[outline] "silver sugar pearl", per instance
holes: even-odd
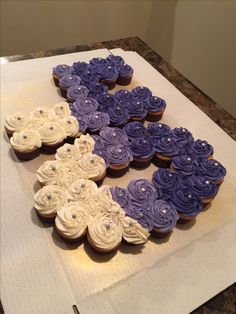
[[[72,216],[73,220],[74,219],[77,217],[75,213],[73,213]]]
[[[43,112],[43,110],[39,110],[39,113],[42,114]]]
[[[72,79],[71,75],[70,77],[69,77],[71,81]]]
[[[56,167],[54,166],[52,166],[51,170],[54,171],[56,171]]]
[[[85,144],[88,142],[85,140],[84,139],[82,143]]]
[[[169,138],[167,138],[167,141],[170,142],[172,140]]]
[[[85,103],[88,103],[90,101],[86,100],[85,99]]]
[[[90,161],[93,165],[95,161],[93,159]]]
[[[216,166],[218,166],[218,163],[216,162],[213,164]]]
[[[79,86],[78,88],[79,92],[81,89]]]
[[[146,143],[148,142],[145,140],[143,140],[144,145]]]
[[[204,182],[207,184],[208,186],[210,183],[208,180]]]
[[[60,109],[63,110],[63,106],[61,106]]]
[[[27,135],[23,135],[23,138],[26,139],[27,139]]]
[[[21,117],[17,117],[17,120],[20,121],[21,119]]]
[[[108,65],[108,69],[111,69],[113,67],[109,66]]]
[[[120,153],[123,151],[120,149],[117,151]]]
[[[109,225],[111,224],[105,224],[106,229],[109,230],[111,226]]]
[[[67,122],[67,124],[71,124],[72,123],[69,119]]]
[[[67,148],[67,152],[71,152],[71,149],[69,148]]]
[[[140,213],[139,216],[142,217],[143,217],[143,213]]]
[[[141,86],[141,90],[142,89],[145,87]]]
[[[49,129],[52,130],[53,130],[53,126],[50,126]]]
[[[142,192],[146,191],[145,187],[142,187],[141,190]]]
[[[48,201],[49,199],[50,201],[52,197],[49,193],[47,196]]]
[[[116,133],[113,133],[113,137],[116,137]]]
[[[85,184],[83,182],[81,185],[81,188],[84,188],[85,186]]]
[[[162,213],[166,214],[164,213],[168,212],[164,209],[163,211],[162,209]]]
[[[132,227],[133,226],[133,222],[131,220],[129,223],[129,227]]]
[[[186,129],[183,128],[182,131],[185,132],[186,132]]]
[[[162,124],[159,124],[158,127],[161,128],[162,126]]]
[[[169,173],[169,177],[172,177],[172,175],[173,174]]]
[[[138,106],[140,103],[138,100],[137,102]]]
[[[202,146],[206,146],[206,144],[204,143],[202,143]]]
[[[187,197],[190,199],[192,198],[192,195],[190,194],[189,193]]]
[[[96,115],[95,118],[98,119],[98,115]]]
[[[191,158],[189,157],[186,159],[189,161],[191,161]]]
[[[126,91],[123,93],[127,94],[129,92]]]

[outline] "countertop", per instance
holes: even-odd
[[[230,136],[234,139],[236,139],[236,119],[214,101],[174,68],[157,53],[153,51],[150,47],[137,37],[127,38],[96,43],[85,45],[80,45],[68,48],[64,48],[40,51],[23,55],[9,56],[0,58],[0,61],[4,63],[37,58],[41,58],[51,56],[69,53],[85,51],[103,48],[111,49],[118,48],[135,51],[141,55],[144,58],[158,71],[208,116]],[[192,312],[192,314],[229,314],[236,313],[236,284],[234,284]],[[0,303],[0,313],[4,313],[4,312]]]

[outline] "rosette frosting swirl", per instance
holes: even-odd
[[[80,74],[81,80],[81,84],[86,86],[87,88],[91,83],[92,82],[97,82],[99,81],[99,77],[96,73],[92,68],[91,65],[89,65],[86,70],[85,70]]]
[[[131,199],[136,203],[147,206],[151,203],[153,203],[155,199],[156,201],[157,196],[157,192],[154,186],[149,180],[143,179],[137,179],[139,180],[134,180],[130,181],[127,187],[128,191],[130,194]]]
[[[178,155],[179,149],[179,148],[176,141],[173,138],[169,137],[163,137],[155,141],[153,141],[154,148],[156,153],[159,153],[165,156],[168,156],[173,157]]]
[[[58,212],[57,211],[61,209],[67,201],[67,197],[64,189],[61,187],[54,185],[47,185],[40,189],[34,196],[34,206],[36,210],[40,213],[44,215],[53,215]]]
[[[133,160],[133,156],[131,150],[127,147],[122,146],[124,145],[110,145],[109,147],[108,145],[106,152],[106,156],[110,163],[110,164],[117,165],[121,165],[126,164],[132,161]]]
[[[176,172],[185,175],[191,175],[195,173],[196,165],[195,159],[190,156],[186,155],[182,155],[174,157],[171,163],[171,168]]]
[[[191,132],[186,129],[186,128],[181,127],[179,128],[174,128],[171,132],[172,137],[180,144],[183,145],[193,142],[193,140],[194,140]]]
[[[94,138],[95,144],[94,150],[106,150],[106,149],[108,145],[108,144],[105,140],[104,141],[100,135],[92,135],[93,140]]]
[[[103,93],[107,93],[108,89],[107,85],[106,85],[102,83],[97,83],[91,82],[89,86],[88,85],[89,91],[89,97],[94,98],[96,98],[96,96]]]
[[[135,138],[131,141],[130,148],[134,157],[140,158],[144,158],[143,159],[152,157],[154,154],[154,150],[152,145],[149,141],[148,139],[139,138]]]
[[[213,148],[207,141],[198,139],[198,140],[195,141],[189,144],[187,148],[187,153],[192,156],[198,158],[209,158],[212,154],[213,156]]]
[[[106,142],[107,144],[116,145],[129,146],[128,138],[126,134],[122,129],[109,127],[105,127],[100,130],[99,134],[102,140]]]
[[[168,136],[170,132],[170,127],[165,124],[159,123],[149,123],[147,130],[148,134],[156,138],[159,138]]]
[[[98,110],[106,112],[109,107],[111,106],[115,106],[117,103],[116,99],[115,99],[114,95],[110,94],[106,92],[102,92],[104,93],[98,94],[96,97],[97,102],[98,100],[99,105]]]
[[[135,88],[132,91],[133,95],[138,99],[144,101],[148,98],[152,96],[152,92],[146,87],[142,86],[139,86]]]
[[[180,176],[176,173],[171,172],[169,169],[161,169],[163,168],[156,170],[153,174],[152,182],[157,189],[161,189],[164,192],[169,193],[172,191],[176,191],[174,190],[179,189],[182,183]]]
[[[146,117],[147,113],[147,108],[146,110],[144,102],[140,101],[141,100],[134,99],[133,101],[128,103],[126,106],[127,109],[130,116],[133,117],[138,117],[142,118]]]
[[[53,184],[60,185],[60,180],[67,176],[68,172],[68,168],[66,167],[65,166],[63,161],[57,160],[53,160],[51,161],[45,161],[40,167],[37,171],[37,179],[42,185],[46,185]]]
[[[225,176],[226,174],[226,170],[224,166],[219,162],[218,161],[213,159],[209,160],[205,159],[207,160],[199,160],[197,166],[197,172],[202,175],[208,180],[210,180],[217,183],[217,182],[222,180]]]
[[[85,205],[89,205],[94,204],[97,197],[97,195],[98,189],[96,183],[90,180],[84,179],[76,179],[68,188],[68,199],[72,201],[78,201],[80,205],[84,206]]]
[[[166,103],[164,99],[154,96],[150,96],[152,97],[148,97],[145,102],[146,108],[148,111],[149,112],[156,112],[160,111],[165,110],[166,106]]]
[[[117,104],[118,105],[108,107],[108,109],[107,109],[111,125],[114,126],[124,126],[128,121],[130,117],[128,111],[125,109],[121,107]]]
[[[74,74],[67,74],[65,75],[59,79],[59,86],[62,88],[67,90],[70,86],[77,84],[80,84],[81,80],[82,79],[78,76]]]
[[[72,74],[74,70],[73,67],[65,64],[60,64],[53,68],[52,72],[54,76],[57,76],[55,77],[60,78],[64,76],[65,75]]]
[[[87,154],[82,155],[82,157],[78,162],[79,167],[87,174],[89,179],[94,180],[99,179],[97,178],[103,177],[106,171],[106,164],[103,158],[97,155],[91,153],[87,153]]]
[[[176,210],[175,210],[174,206],[163,200],[156,200],[150,207],[150,213],[153,218],[153,227],[159,232],[167,233],[173,230],[179,217]]]
[[[56,152],[55,157],[57,160],[68,161],[74,163],[78,161],[81,157],[81,154],[79,148],[76,146],[71,144],[67,144],[67,143],[65,144],[59,148],[58,148]]]
[[[70,101],[72,100],[76,100],[78,97],[79,99],[86,98],[88,96],[89,92],[89,89],[88,91],[87,87],[77,84],[69,87],[67,91],[67,96]]]
[[[135,220],[143,227],[149,231],[151,231],[153,228],[153,218],[150,213],[150,212],[144,204],[135,203],[133,200],[131,204],[126,210],[126,214]]]
[[[91,98],[78,98],[74,103],[70,105],[70,108],[74,116],[84,117],[85,116],[90,114],[94,112],[98,109],[98,104],[96,100]]]
[[[134,96],[131,91],[125,90],[120,90],[116,92],[114,96],[117,101],[120,104],[121,103],[125,105],[128,103],[133,101],[134,97]]]
[[[53,122],[48,122],[43,125],[39,127],[38,131],[39,133],[43,144],[51,145],[55,145],[62,142],[67,136],[67,135],[64,129],[60,123],[59,122],[51,121]]]
[[[100,77],[105,80],[112,80],[110,81],[116,80],[118,76],[118,72],[116,68],[111,66],[112,65],[104,65],[106,66],[102,66],[97,68],[97,72],[99,76]]]
[[[73,62],[73,67],[76,74],[79,75],[83,73],[88,67],[89,65],[85,62],[75,62],[74,64]]]
[[[65,203],[63,207],[57,212],[57,215],[55,220],[55,224],[58,231],[65,237],[69,239],[77,239],[84,235],[86,231],[87,228],[89,215],[86,209],[81,206],[79,202],[67,202],[69,203]]]
[[[10,142],[13,148],[14,149],[18,151],[23,152],[25,153],[30,152],[42,146],[42,142],[39,134],[38,131],[33,130],[29,129],[24,129],[26,130],[21,130],[23,131],[13,133],[13,135],[10,139]]]
[[[94,149],[95,143],[94,139],[88,134],[84,135],[82,135],[74,141],[74,145],[78,148],[81,154],[84,155],[82,154],[92,153]]]
[[[55,104],[52,109],[52,110],[57,117],[61,118],[71,115],[71,111],[69,107],[69,104],[66,102],[61,102],[56,104]]]
[[[110,124],[109,116],[107,113],[95,111],[95,112],[90,114],[86,117],[87,127],[91,132],[95,132],[99,130],[103,127],[104,127]]]
[[[131,76],[133,73],[133,69],[130,65],[126,64],[123,64],[119,69],[119,76],[124,77]]]
[[[47,107],[37,107],[30,113],[31,117],[42,120],[42,123],[48,121],[52,120],[54,118],[53,115],[52,111]]]
[[[218,191],[216,184],[211,181],[207,180],[204,176],[198,175],[193,175],[188,178],[186,183],[190,191],[191,191],[197,195],[198,197],[202,199],[211,198],[215,197]]]
[[[121,207],[122,208],[126,211],[131,204],[131,197],[128,190],[123,188],[118,187],[116,186],[117,187],[113,187],[109,190],[111,190],[112,197],[114,201],[118,203]]]
[[[126,126],[124,128],[125,131],[128,137],[132,139],[135,138],[147,138],[147,131],[146,129],[141,122],[137,121],[136,121],[126,124]]]
[[[123,232],[123,237],[128,243],[137,244],[141,244],[146,242],[150,235],[148,231],[144,228],[135,220],[127,216],[122,220],[121,225]]]
[[[5,128],[9,131],[13,133],[14,132],[18,132],[22,130],[27,127],[27,123],[29,122],[29,116],[23,113],[17,113],[13,115],[6,118],[5,121]]]
[[[68,116],[59,120],[63,127],[65,131],[67,136],[74,137],[76,137],[80,135],[79,128],[79,124],[77,119],[73,116]]]
[[[121,56],[117,56],[110,54],[106,59],[108,62],[112,64],[118,69],[124,64],[124,60]]]

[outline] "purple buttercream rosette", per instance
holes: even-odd
[[[95,111],[95,112],[92,113],[88,115],[84,118],[87,124],[87,127],[90,132],[94,133],[98,131],[105,126],[109,125],[110,122],[109,117],[107,113]]]
[[[56,65],[58,66],[54,67],[52,71],[53,75],[57,77],[58,79],[64,76],[65,75],[69,74],[73,74],[74,70],[73,67],[70,66],[65,64],[60,64],[62,65]]]
[[[103,141],[110,145],[120,145],[129,147],[129,143],[128,138],[125,132],[121,129],[114,127],[105,127],[100,130],[99,134]]]
[[[123,165],[128,163],[128,164],[133,160],[133,156],[132,153],[128,147],[125,147],[121,145],[109,145],[107,147],[105,155],[111,164],[116,165]]]
[[[165,124],[161,123],[149,123],[148,128],[147,126],[147,131],[150,136],[153,136],[153,138],[160,138],[166,136],[168,136],[170,133],[170,127]]]
[[[134,122],[127,123],[125,127],[123,128],[127,135],[131,140],[135,138],[147,138],[148,134],[146,129],[142,123],[138,121],[134,121]]]
[[[134,157],[144,159],[152,157],[154,154],[154,150],[152,145],[149,141],[148,139],[138,138],[133,138],[135,139],[131,140],[130,148],[132,152]]]
[[[113,187],[109,190],[111,190],[113,200],[119,204],[125,211],[127,211],[132,202],[131,197],[128,190],[124,188],[122,188],[115,186],[117,187]]]
[[[70,104],[70,108],[74,116],[82,118],[93,113],[97,110],[98,106],[98,104],[96,100],[92,98],[79,98],[72,104]]]

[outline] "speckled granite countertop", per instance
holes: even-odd
[[[91,50],[103,48],[109,49],[120,48],[127,50],[135,51],[148,61],[151,65],[165,77],[189,99],[205,113],[229,135],[236,140],[236,119],[204,93],[180,73],[159,55],[155,52],[138,37],[127,38],[102,42],[86,45],[80,45],[68,48],[57,49],[41,51],[24,55],[20,55],[4,57],[4,61],[11,62],[57,55]],[[231,314],[236,313],[236,284],[234,284],[192,312],[192,314]],[[4,312],[0,302],[0,314]]]

